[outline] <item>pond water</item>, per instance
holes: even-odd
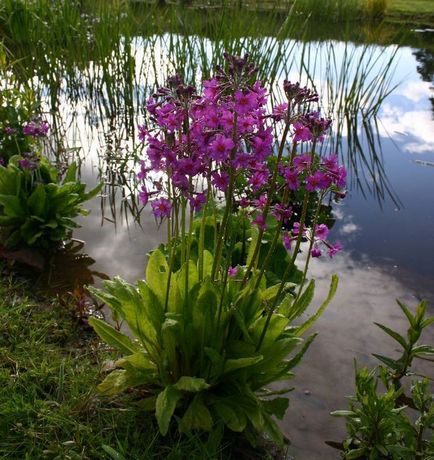
[[[321,42],[301,42],[266,37],[247,46],[253,46],[256,54],[279,47],[278,55],[269,54],[269,61],[280,60],[273,68],[273,98],[280,99],[279,84],[286,78],[316,85],[322,100],[323,109],[335,118],[334,133],[323,148],[337,150],[350,171],[348,198],[334,208],[336,223],[332,230],[334,239],[342,242],[345,250],[333,260],[314,260],[309,275],[317,280],[317,300],[324,297],[332,272],[340,276],[339,292],[316,326],[319,335],[298,369],[289,410],[281,425],[292,443],[290,454],[299,459],[339,459],[337,452],[323,444],[327,440],[340,441],[344,433],[342,421],[329,416],[329,411],[346,408],[345,396],[353,392],[353,358],[360,364],[374,365],[373,352],[393,352],[393,345],[372,322],[381,322],[395,329],[406,327],[394,299],[399,298],[414,306],[420,297],[427,299],[434,310],[434,182],[433,55],[425,50],[406,47],[366,45],[335,41]],[[167,51],[167,41],[175,41],[180,48],[185,37],[167,34],[162,36],[134,38],[130,52],[135,66],[130,105],[123,103],[112,113],[110,94],[102,91],[98,99],[84,91],[79,99],[71,99],[64,81],[54,114],[66,148],[79,148],[82,178],[90,185],[96,183],[101,175],[107,182],[103,196],[90,202],[91,215],[81,220],[81,227],[73,236],[86,242],[85,251],[96,262],[85,269],[95,272],[95,281],[99,282],[98,272],[111,276],[119,275],[131,282],[143,277],[147,252],[164,240],[164,233],[159,231],[148,209],[138,211],[130,194],[134,192],[133,182],[134,155],[140,147],[135,140],[134,124],[143,121],[142,104],[156,79],[160,83],[176,66],[176,61]],[[96,64],[90,62],[81,77],[86,88],[86,77],[99,82],[100,70]],[[200,42],[206,56],[211,57],[217,42],[202,38]],[[52,100],[47,88],[46,109],[52,112]],[[190,62],[200,62],[193,49]],[[200,73],[196,69],[191,78],[200,79]],[[61,267],[54,276],[63,277]],[[434,334],[425,341],[433,342]]]

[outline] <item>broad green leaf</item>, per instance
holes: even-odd
[[[181,396],[181,392],[171,386],[168,386],[158,395],[156,403],[156,416],[160,431],[163,436],[167,434],[171,420],[177,404]]]
[[[169,273],[169,267],[166,258],[162,252],[158,248],[150,254],[146,270],[146,280],[149,287],[155,294],[158,298],[162,306],[165,304],[167,287],[168,283]]]
[[[247,420],[243,412],[239,410],[235,410],[230,406],[219,401],[217,401],[213,407],[218,415],[228,427],[231,430],[237,432],[241,432],[245,429],[247,424]]]
[[[281,315],[277,313],[273,313],[269,321],[264,338],[262,342],[261,348],[264,347],[265,348],[269,346],[278,339],[285,330],[289,323],[288,318]],[[257,320],[253,327],[249,328],[249,331],[255,343],[258,343],[263,332],[265,326],[267,322],[267,316],[263,316],[258,320]]]
[[[118,349],[122,352],[128,354],[132,354],[137,352],[138,348],[131,340],[129,337],[113,328],[112,326],[105,322],[101,320],[94,317],[89,317],[89,324],[93,327],[95,331],[101,338],[105,342],[109,345],[114,347]]]
[[[288,315],[288,319],[291,321],[301,316],[311,303],[313,299],[315,287],[315,281],[311,280],[307,287],[303,292],[296,302],[293,302]]]
[[[88,288],[90,292],[96,296],[118,313],[121,318],[125,320],[135,336],[140,339],[144,346],[149,350],[149,346],[154,347],[154,352],[159,351],[156,349],[157,337],[157,332],[154,326],[148,316],[141,296],[135,286],[131,285],[120,278],[116,277],[112,280],[104,282],[105,290],[98,289],[91,287]]]
[[[211,432],[213,424],[213,420],[210,412],[203,402],[201,395],[196,395],[187,409],[184,415],[181,420],[180,425],[180,432],[189,432],[194,429]]]
[[[321,305],[315,314],[313,315],[304,323],[298,328],[296,333],[300,336],[313,325],[316,321],[321,315],[327,307],[333,298],[336,292],[338,285],[338,279],[337,275],[332,275],[332,277],[327,297]]]
[[[271,416],[265,413],[264,414],[264,430],[277,445],[282,446],[283,444],[283,435],[280,429],[276,423],[272,418]]]
[[[103,382],[98,385],[98,390],[102,393],[108,396],[112,396],[120,393],[130,388],[137,386],[142,385],[149,382],[149,376],[138,371],[133,373],[129,371],[121,369],[113,371],[105,378]]]
[[[228,359],[225,363],[224,369],[223,373],[228,373],[234,371],[238,369],[245,368],[256,364],[263,360],[265,358],[261,355],[257,355],[259,356],[248,357],[235,359]]]
[[[153,371],[157,371],[156,366],[149,358],[144,352],[140,351],[132,354],[116,361],[116,367],[122,367],[126,369],[134,369],[146,372]]]
[[[15,217],[25,217],[26,213],[21,204],[19,197],[12,195],[0,195],[0,203],[4,208],[4,214],[8,216]]]
[[[201,347],[204,347],[206,343],[209,343],[209,335],[213,328],[214,318],[216,317],[218,305],[218,300],[216,291],[209,277],[207,277],[202,281],[198,295],[197,300],[192,302],[191,311],[191,321],[196,334],[199,334],[196,338]]]
[[[70,164],[66,172],[63,182],[65,183],[70,182],[74,182],[76,181],[77,173],[77,166],[76,162],[74,162]]]
[[[199,392],[207,389],[211,386],[202,378],[187,376],[182,376],[172,387],[177,390],[191,392]]]
[[[186,299],[186,276],[188,276],[188,291],[190,292],[197,284],[199,280],[198,277],[198,272],[196,264],[192,260],[187,261],[176,274],[176,280],[180,294],[182,299]],[[188,274],[186,273],[188,269]]]
[[[206,278],[207,276],[211,276],[213,263],[214,258],[210,251],[204,249],[203,254],[203,278]]]
[[[88,192],[87,193],[83,193],[80,198],[80,202],[84,202],[89,200],[95,197],[102,189],[104,185],[105,184],[101,183],[99,184]]]
[[[46,201],[46,194],[45,189],[43,184],[39,184],[27,200],[27,204],[33,214],[37,216],[44,216],[45,207]]]
[[[262,404],[268,414],[276,416],[280,421],[284,416],[288,408],[289,404],[289,398],[272,398],[274,399],[262,400]]]

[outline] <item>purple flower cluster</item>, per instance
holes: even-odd
[[[34,137],[44,137],[48,134],[49,127],[48,123],[44,121],[39,122],[35,121],[30,121],[23,126],[22,130],[24,135]]]
[[[218,67],[215,77],[203,82],[203,92],[198,95],[193,87],[184,84],[179,76],[171,77],[166,87],[160,89],[146,102],[150,120],[148,124],[139,126],[139,139],[145,144],[146,156],[142,162],[137,177],[142,182],[139,198],[143,206],[150,202],[155,217],[160,219],[171,217],[179,202],[189,203],[192,212],[199,212],[207,200],[207,195],[214,196],[225,195],[226,202],[245,210],[251,217],[252,224],[264,232],[271,216],[281,226],[288,223],[292,215],[291,201],[294,193],[300,190],[322,196],[327,192],[339,193],[345,187],[346,169],[338,164],[337,156],[321,157],[314,152],[315,144],[323,140],[331,125],[331,120],[322,118],[317,111],[309,111],[309,104],[318,101],[318,95],[296,83],[285,81],[284,86],[287,102],[275,106],[269,114],[267,110],[267,91],[260,81],[254,81],[255,70],[246,57],[227,56],[227,70]],[[271,122],[283,122],[293,148],[288,148],[286,137],[282,140],[277,165],[271,161],[279,143],[274,137]],[[317,241],[327,245],[332,256],[337,249],[326,243],[326,235],[318,229]],[[282,239],[287,248],[297,234],[295,228]],[[319,256],[319,249],[315,246],[313,256]]]

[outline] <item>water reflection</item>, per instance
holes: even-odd
[[[345,434],[343,421],[329,416],[330,411],[347,408],[346,395],[354,394],[354,357],[360,366],[365,365],[373,368],[377,362],[370,354],[379,352],[386,355],[396,355],[396,348],[393,340],[386,340],[383,332],[372,323],[376,322],[383,323],[395,330],[405,332],[407,325],[399,308],[394,301],[397,297],[412,306],[416,304],[421,294],[419,280],[415,276],[404,285],[389,268],[382,268],[365,262],[355,261],[347,251],[335,258],[332,264],[319,260],[313,261],[309,271],[316,280],[316,306],[327,294],[329,280],[332,273],[337,273],[340,279],[338,291],[332,303],[313,328],[320,332],[296,372],[296,378],[292,382],[296,388],[290,395],[290,407],[281,425],[292,442],[291,453],[298,459],[308,458],[312,460],[340,458],[338,452],[323,443],[327,440],[341,441]],[[420,363],[416,366],[419,371],[424,370],[431,376],[433,369]],[[424,337],[424,343],[434,343],[434,331]],[[434,302],[434,294],[431,290],[430,300]]]

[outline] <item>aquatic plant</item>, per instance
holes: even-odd
[[[414,314],[403,302],[397,301],[409,324],[406,337],[382,324],[376,324],[403,349],[402,354],[398,359],[376,354],[373,355],[383,364],[371,372],[366,368],[356,369],[356,395],[350,398],[349,410],[334,411],[331,415],[345,417],[347,424],[348,438],[341,444],[332,443],[330,444],[343,450],[345,459],[371,458],[412,459],[428,459],[434,457],[434,439],[432,433],[434,426],[434,399],[430,391],[429,378],[422,376],[421,380],[416,379],[411,369],[414,360],[419,359],[431,361],[434,354],[434,346],[421,344],[419,341],[424,330],[434,323],[434,316],[427,316],[427,304],[424,300],[418,305]],[[379,382],[385,387],[384,393],[380,392]],[[410,395],[405,394],[410,386]],[[410,384],[403,382],[410,379]]]
[[[102,339],[122,352],[124,357],[117,361],[114,369],[98,387],[104,394],[114,395],[133,387],[139,388],[143,407],[155,412],[161,433],[167,434],[175,417],[181,432],[201,431],[222,433],[226,429],[243,433],[252,444],[256,443],[258,433],[265,433],[280,444],[283,436],[272,416],[283,417],[289,401],[266,388],[271,382],[292,378],[294,369],[317,334],[311,335],[303,341],[302,337],[330,302],[337,288],[337,277],[333,276],[327,298],[311,317],[295,326],[292,322],[306,311],[313,298],[314,280],[305,285],[309,258],[319,256],[324,248],[332,258],[341,245],[329,243],[327,225],[318,223],[318,214],[323,199],[331,194],[341,195],[347,173],[334,156],[320,157],[314,150],[328,132],[331,121],[308,109],[308,104],[318,102],[318,95],[296,83],[284,82],[287,102],[267,112],[267,90],[255,79],[256,70],[249,58],[226,55],[226,66],[218,68],[215,76],[203,82],[203,93],[199,94],[176,74],[147,101],[147,109],[151,117],[149,125],[139,127],[139,136],[146,146],[146,155],[138,175],[142,183],[140,198],[143,205],[150,205],[156,220],[167,227],[167,246],[150,253],[145,279],[133,286],[118,278],[104,283],[105,290],[90,288],[94,295],[111,308],[116,318],[126,322],[134,340],[96,317],[89,320]],[[247,222],[250,239],[244,239],[245,255],[234,267],[232,253],[239,240],[238,222]],[[281,231],[292,215],[291,202],[297,192],[303,195],[301,214],[289,230]],[[307,259],[297,285],[291,277],[304,240]],[[286,248],[280,262],[285,267],[274,279],[266,278],[266,272],[281,254],[278,248]],[[310,200],[316,202],[316,211],[309,227],[305,221]],[[272,123],[283,124],[283,133],[278,142],[273,135]]]

